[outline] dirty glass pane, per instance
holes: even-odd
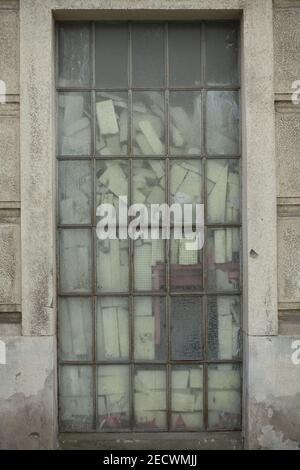
[[[213,223],[238,223],[240,220],[240,189],[239,166],[239,161],[231,160],[207,160],[207,212],[208,222]]]
[[[241,369],[239,364],[219,364],[208,366],[208,423],[210,428],[225,429],[230,429],[239,428],[241,425]]]
[[[135,160],[133,163],[133,203],[138,204],[143,204],[148,207],[152,204],[159,204],[164,203],[166,199],[165,192],[165,165],[164,161],[158,160]],[[148,212],[150,225],[150,209]]]
[[[128,292],[129,265],[128,240],[111,239],[101,240],[97,239],[97,287],[99,292]]]
[[[202,162],[199,160],[187,160],[181,160],[171,161],[170,176],[170,188],[172,203],[185,204],[192,204],[201,203],[203,200],[203,190],[202,167]]]
[[[239,96],[238,92],[232,91],[208,91],[207,94],[207,150],[209,155],[235,155],[239,153]]]
[[[133,153],[135,155],[145,155],[149,156],[158,155],[164,155],[165,151],[165,122],[164,124],[165,114],[164,97],[163,93],[152,91],[147,91],[143,92],[134,92],[132,97],[133,119],[132,125]]]
[[[240,256],[240,230],[237,228],[222,228],[218,229],[209,229],[207,234],[208,238],[207,242],[208,246],[208,285],[210,289],[215,289],[223,291],[228,291],[237,290],[239,286]]]
[[[89,25],[80,23],[74,24],[75,23],[69,24],[65,23],[59,26],[59,46],[58,69],[59,71],[58,86],[63,87],[84,86],[88,86],[90,82],[90,69],[91,65],[90,54],[90,29]]]
[[[166,351],[166,324],[165,303],[165,299],[161,297],[135,297],[134,302],[134,354],[135,360],[145,360],[149,361],[156,360],[164,360]]]
[[[201,429],[203,426],[203,370],[202,366],[192,365],[194,366],[173,366],[171,374],[171,391],[172,413],[172,426],[173,430],[180,430],[184,431]]]
[[[98,92],[96,95],[96,115],[97,119],[96,132],[96,151],[97,155],[108,156],[112,155],[113,156],[125,155],[127,153],[128,131],[128,97],[127,92]]]
[[[132,87],[160,87],[164,86],[164,79],[165,75],[164,64],[164,24],[136,23],[132,25]]]
[[[91,108],[90,93],[86,92],[71,92],[67,93],[60,93],[58,97],[58,155],[80,155],[85,156],[91,154]]]
[[[207,60],[206,65],[206,80],[209,85],[236,85],[238,82],[238,26],[234,23],[210,23],[212,22],[206,24],[206,56]]]
[[[203,338],[202,301],[201,297],[171,297],[171,328],[172,350],[172,360],[198,360],[202,359]]]
[[[92,367],[88,366],[75,366],[61,366],[60,371],[60,426],[62,431],[90,431],[93,425],[93,399],[92,394],[93,386]]]
[[[157,240],[145,239],[139,239],[134,242],[134,282],[135,290],[144,291],[149,291],[153,290],[157,291],[165,289],[165,241],[161,239]]]
[[[59,161],[59,224],[87,224],[91,222],[91,182],[92,178],[91,169],[91,163],[87,161]]]
[[[202,288],[202,279],[203,275],[202,270],[202,250],[197,249],[197,245],[194,240],[191,240],[183,236],[181,239],[175,239],[172,230],[171,235],[171,249],[170,280],[171,290],[174,291],[186,291],[184,292],[199,290]]]
[[[144,367],[135,367],[134,388],[134,408],[135,424],[136,428],[146,430],[154,430],[165,429],[167,425],[166,414],[166,371],[164,367]]]
[[[92,254],[91,231],[87,229],[66,229],[59,232],[60,267],[59,277],[60,281],[60,290],[63,292],[90,292],[92,288]]]
[[[106,160],[96,160],[96,180],[95,184],[96,198],[96,204],[97,208],[101,204],[108,204],[113,205],[117,216],[119,213],[119,197],[124,196],[128,196],[129,168],[129,163],[125,160],[116,160],[112,161]]]
[[[92,360],[92,302],[90,298],[71,297],[67,298],[64,297],[59,299],[59,316],[58,314],[59,330],[60,359],[66,361],[79,361]]]
[[[96,82],[96,88],[119,88],[128,87],[128,28],[126,24],[112,24],[96,23],[95,30],[95,38],[96,62],[95,66]]]
[[[170,105],[169,109],[170,121],[170,154],[174,156],[197,155],[201,154],[202,129],[201,128],[201,93],[194,91],[178,91],[176,92],[170,92]]]
[[[208,298],[208,341],[209,359],[213,360],[218,359],[239,359],[241,356],[241,335],[240,300],[239,296],[212,296]]]
[[[201,31],[200,24],[182,23],[180,24],[170,24],[168,28],[169,61],[169,83],[171,87],[199,87],[201,83],[201,64],[200,60],[201,56]]]
[[[104,297],[98,298],[97,305],[97,356],[98,360],[126,360],[129,356],[129,324],[128,299],[120,297]]]
[[[98,367],[97,388],[97,402],[98,416],[97,423],[98,431],[123,429],[129,427],[129,367],[124,365],[106,365]]]

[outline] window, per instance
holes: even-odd
[[[57,30],[58,48],[57,73],[58,247],[60,427],[61,431],[191,431],[239,429],[241,425],[241,319],[240,236],[241,218],[240,175],[239,86],[238,24],[230,22],[150,23],[134,22],[94,23],[60,23]],[[205,210],[205,244],[201,251],[188,251],[185,240],[135,240],[127,239],[99,240],[96,234],[97,221],[96,208],[103,203],[114,204],[118,211],[118,196],[127,196],[129,203],[155,204],[168,203],[203,203]]]

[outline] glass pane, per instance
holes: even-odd
[[[189,430],[197,430],[203,427],[203,370],[202,366],[176,366],[172,367],[171,380],[172,422],[172,428],[175,430],[180,430],[184,431]]]
[[[103,297],[97,300],[97,356],[98,360],[126,360],[129,356],[129,323],[128,302],[128,298],[120,298],[116,297],[112,298],[108,297]]]
[[[169,82],[171,87],[199,87],[201,83],[201,30],[199,24],[169,24],[168,31],[169,59]]]
[[[187,204],[194,204],[203,202],[203,197],[202,162],[199,160],[189,160],[181,160],[171,161],[170,178],[170,187],[172,203],[177,203],[182,205]]]
[[[119,213],[119,197],[124,196],[128,196],[129,166],[128,162],[125,160],[116,160],[112,161],[104,160],[96,160],[96,201],[97,207],[101,204],[112,204],[116,212],[117,217]],[[127,209],[126,214],[127,216]]]
[[[234,160],[207,160],[207,188],[208,198],[207,202],[208,206],[207,210],[208,216],[208,222],[213,223],[238,223],[240,219],[240,189],[239,166],[239,162]]]
[[[206,23],[206,55],[207,59],[206,68],[206,77],[208,85],[233,85],[238,83],[238,26],[233,23]]]
[[[102,24],[96,23],[95,30],[96,66],[95,64],[96,84],[97,88],[117,88],[128,87],[128,28],[126,24]]]
[[[96,153],[99,155],[108,156],[112,155],[114,156],[125,155],[127,152],[128,130],[128,99],[127,92],[110,93],[106,92],[100,92],[96,94],[96,113],[97,117],[96,136]]]
[[[167,424],[166,417],[166,372],[164,367],[136,367],[135,372],[135,387],[134,402],[135,424],[138,429],[152,430],[165,429]]]
[[[90,93],[86,92],[76,93],[59,93],[58,130],[58,151],[59,155],[91,155],[91,110]]]
[[[98,394],[97,398],[98,414],[98,430],[106,430],[123,429],[129,427],[129,367],[124,365],[106,366],[98,366]]]
[[[157,160],[148,160],[137,160],[133,162],[133,203],[143,204],[148,207],[152,204],[160,204],[165,202],[165,165],[163,161]],[[149,213],[149,223],[150,225],[150,210]]]
[[[191,91],[170,92],[170,106],[169,110],[170,114],[170,154],[175,156],[194,155],[201,155],[201,143],[202,139],[201,135],[202,131],[201,126],[201,92]]]
[[[59,275],[60,279],[60,288],[62,292],[90,292],[92,288],[92,255],[91,234],[90,230],[82,229],[69,229],[67,230],[61,230],[59,234],[60,240],[60,271]]]
[[[172,231],[171,240],[171,254],[170,277],[171,290],[176,291],[189,291],[200,290],[202,287],[202,280],[203,276],[202,269],[202,251],[193,246],[194,242],[186,238],[175,239]]]
[[[133,115],[132,129],[133,143],[133,155],[146,155],[150,156],[155,155],[164,155],[165,151],[165,123],[165,114],[164,97],[163,93],[152,91],[147,91],[143,92],[134,92],[132,97]]]
[[[60,369],[60,426],[62,431],[86,431],[91,430],[93,423],[93,398],[92,394],[93,386],[92,367],[86,366],[62,366]]]
[[[238,290],[239,286],[240,254],[240,230],[237,228],[225,228],[221,229],[208,229],[208,282],[209,288],[224,291]]]
[[[128,240],[110,239],[104,240],[97,240],[97,285],[98,291],[105,292],[128,292],[129,266]]]
[[[164,78],[165,74],[164,65],[164,24],[148,24],[144,23],[140,24],[136,23],[132,25],[132,83],[133,87],[160,87],[164,86]]]
[[[81,23],[73,24],[65,24],[59,26],[59,66],[58,64],[59,74],[58,85],[61,87],[88,86],[90,82],[90,30],[89,26]]]
[[[83,361],[92,359],[92,302],[90,298],[79,298],[59,298],[59,317],[58,315],[59,326],[60,359],[66,361]]]
[[[134,352],[135,360],[165,360],[166,338],[166,324],[165,303],[165,299],[161,297],[136,297],[134,300]]]
[[[163,290],[165,289],[165,240],[153,240],[149,239],[145,240],[139,239],[134,242],[134,279],[135,289],[140,291]]]
[[[208,368],[208,423],[210,428],[229,429],[239,428],[241,425],[241,373],[240,366],[236,364],[220,364],[218,365],[210,365]]]
[[[91,181],[92,177],[91,172],[91,164],[87,161],[59,161],[59,224],[86,224],[91,223]]]
[[[213,296],[208,298],[208,341],[209,357],[211,360],[220,359],[238,359],[241,355],[241,329],[240,306],[240,298],[236,296]]]
[[[202,299],[199,297],[171,297],[171,329],[172,351],[172,360],[198,360],[202,359],[203,338]]]
[[[210,155],[234,155],[239,153],[239,97],[238,92],[230,91],[209,91],[207,94],[207,150]]]

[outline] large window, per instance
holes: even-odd
[[[240,226],[241,222],[239,100],[239,24],[230,22],[150,23],[95,23],[60,23],[57,29],[57,97],[58,249],[60,430],[65,431],[190,431],[240,429],[241,424],[241,329]],[[118,196],[127,196],[129,204],[205,204],[205,242],[202,250],[188,251],[185,239],[123,239],[99,240],[96,234],[98,205],[111,203],[118,209]]]

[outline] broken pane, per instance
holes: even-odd
[[[70,24],[65,23],[59,26],[59,52],[58,67],[59,71],[58,86],[63,87],[84,86],[88,86],[90,82],[90,29],[89,25],[84,23]]]
[[[165,271],[166,267],[165,262],[165,241],[161,239],[157,240],[153,240],[149,239],[139,239],[134,242],[134,281],[135,289],[141,291],[157,291],[165,289]]]
[[[96,160],[96,181],[95,185],[96,195],[96,203],[97,207],[101,204],[109,204],[113,206],[117,216],[119,213],[119,197],[124,196],[128,196],[129,165],[126,160],[115,160],[111,161],[107,160]],[[126,210],[126,220],[127,218],[127,208]]]
[[[208,285],[210,289],[214,289],[222,291],[230,291],[239,289],[240,256],[240,230],[237,228],[220,228],[216,229],[208,229]]]
[[[91,154],[91,106],[90,93],[86,92],[71,92],[69,93],[60,93],[58,99],[58,151],[59,155],[78,155],[87,156]]]
[[[66,361],[81,361],[92,360],[92,302],[90,298],[70,297],[66,298],[62,296],[59,300],[59,316],[58,314],[59,328],[60,359]]]
[[[239,166],[239,162],[234,160],[207,160],[207,192],[208,196],[207,201],[207,210],[208,222],[213,223],[238,223],[240,219],[240,189]]]
[[[134,302],[134,352],[135,360],[145,360],[149,361],[165,359],[166,339],[166,326],[165,303],[165,299],[162,297],[135,297]]]
[[[133,203],[143,204],[148,207],[152,204],[160,204],[165,202],[165,163],[160,160],[135,160],[133,163]],[[149,225],[150,223],[150,210],[149,212]]]
[[[96,88],[126,88],[128,85],[128,28],[127,24],[114,24],[96,23],[95,28],[96,66],[95,64],[96,82]]]
[[[60,425],[62,431],[90,431],[93,425],[93,398],[92,394],[93,386],[93,382],[92,367],[88,366],[75,366],[61,366],[60,371]]]
[[[128,240],[112,239],[108,238],[104,240],[97,239],[97,287],[99,292],[127,292],[129,284],[129,263]]]
[[[202,301],[201,297],[171,297],[171,328],[172,350],[172,360],[201,360],[203,356],[202,352],[203,344],[203,326],[202,305]]]
[[[172,417],[172,426],[173,430],[180,430],[184,431],[193,430],[200,430],[203,426],[203,370],[202,366],[173,366],[171,376],[171,387]]]
[[[238,359],[241,355],[241,329],[240,306],[240,298],[237,296],[212,296],[208,298],[208,341],[209,357],[211,360],[222,359]]]
[[[111,430],[124,429],[129,427],[129,367],[124,365],[104,365],[98,367],[97,388],[98,426],[98,430]]]
[[[60,267],[59,277],[60,281],[60,290],[63,292],[90,292],[92,288],[92,254],[91,231],[86,229],[65,229],[59,232]]]
[[[170,119],[170,154],[174,156],[197,155],[201,154],[202,129],[201,124],[201,92],[191,91],[178,91],[176,92],[170,92],[170,105],[169,109]]]
[[[239,154],[239,96],[238,92],[232,91],[208,91],[207,94],[207,150],[209,155],[235,155]]]
[[[208,365],[208,423],[210,428],[223,429],[233,429],[241,427],[241,369],[239,364],[219,364],[217,365]]]
[[[138,429],[151,430],[165,429],[167,424],[166,417],[166,372],[164,367],[156,367],[135,367],[134,406],[135,424]]]
[[[144,23],[134,23],[132,27],[132,87],[163,87],[164,85],[165,70],[164,65],[164,24]]]
[[[128,299],[120,297],[103,297],[97,300],[97,356],[98,360],[126,360],[129,356],[129,324]]]
[[[96,154],[103,156],[115,156],[124,155],[127,153],[128,131],[128,97],[127,92],[98,92],[96,95],[96,113],[97,117],[96,136]]]
[[[59,161],[59,224],[86,224],[91,223],[91,165],[89,161]]]

